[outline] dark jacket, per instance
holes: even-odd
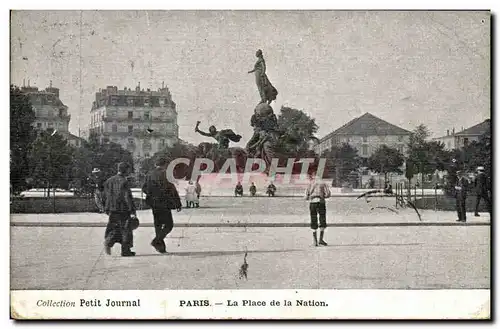
[[[108,179],[104,184],[105,206],[106,212],[127,212],[134,215],[136,211],[129,183],[126,177],[120,174],[118,174]]]
[[[456,184],[455,185],[455,194],[456,198],[464,199],[467,197],[467,193],[469,188],[469,183],[467,179],[468,178],[463,177],[458,179]]]
[[[104,184],[106,180],[101,173],[96,173],[98,174],[92,174],[90,178],[95,188],[96,188],[101,191],[104,191]]]
[[[488,192],[489,188],[488,180],[485,173],[479,173],[476,178],[475,180],[475,184],[476,190],[478,194],[485,194]]]
[[[146,202],[152,209],[177,209],[181,208],[181,201],[175,185],[168,181],[165,170],[156,168],[149,173],[146,177],[142,190],[146,195]]]

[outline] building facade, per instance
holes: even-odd
[[[438,141],[444,144],[446,150],[460,149],[465,146],[474,141],[478,142],[483,135],[491,131],[491,121],[492,120],[488,119],[480,123],[456,133],[453,128],[451,135],[449,129],[446,134],[448,135],[436,138],[433,138],[434,141]]]
[[[109,86],[97,92],[90,112],[91,118],[89,136],[94,135],[102,142],[114,142],[131,152],[135,158],[147,158],[168,146],[174,145],[178,139],[178,131],[176,105],[173,101],[169,89],[163,86],[156,91],[140,89],[140,84],[133,90],[126,87],[120,91],[116,86]]]
[[[29,81],[27,86],[20,87],[22,92],[28,95],[34,111],[35,113],[35,121],[33,125],[36,129],[43,130],[51,128],[63,132],[69,132],[69,127],[70,116],[68,113],[68,107],[63,104],[59,97],[59,89],[52,87],[52,82],[49,87],[44,90],[39,90],[37,87],[29,86]]]
[[[367,160],[380,146],[384,145],[399,150],[402,154],[406,154],[409,140],[411,132],[387,122],[369,113],[365,114],[352,120],[333,132],[322,138],[319,143],[315,148],[316,153],[321,154],[335,146],[340,146],[345,142],[357,150],[360,157]]]
[[[67,140],[70,145],[77,147],[81,146],[82,139],[74,135],[69,132],[69,124],[71,117],[68,113],[68,107],[60,100],[59,95],[60,89],[52,86],[52,81],[50,84],[45,90],[39,90],[38,87],[30,86],[30,85],[28,80],[28,86],[23,86],[19,89],[29,97],[33,110],[35,113],[35,120],[33,124],[34,128],[40,131],[44,131],[48,129],[53,129]]]

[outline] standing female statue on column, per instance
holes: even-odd
[[[258,49],[256,53],[256,56],[258,59],[254,66],[254,69],[247,73],[255,73],[256,84],[261,98],[261,103],[266,103],[270,104],[274,100],[277,98],[278,92],[270,82],[266,74],[266,66],[265,61],[263,57],[262,50]]]

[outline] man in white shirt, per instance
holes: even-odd
[[[312,173],[309,177],[310,178],[310,182],[306,190],[306,198],[309,202],[310,213],[311,221],[311,228],[313,231],[314,245],[318,246],[317,232],[318,226],[318,214],[319,216],[319,224],[320,234],[319,245],[327,246],[327,244],[324,240],[324,232],[327,226],[326,221],[326,201],[324,201],[332,195],[327,185],[320,181],[317,182],[316,173]]]

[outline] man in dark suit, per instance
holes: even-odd
[[[174,184],[167,179],[166,170],[168,164],[166,159],[162,158],[156,162],[156,168],[151,171],[146,177],[142,190],[146,195],[146,202],[152,209],[155,231],[155,237],[150,244],[160,253],[166,253],[165,237],[172,231],[174,225],[171,210],[175,208],[178,212],[182,209],[180,197]]]
[[[111,254],[111,249],[115,243],[121,243],[121,255],[126,257],[129,256],[135,256],[135,252],[130,251],[133,246],[133,236],[131,224],[131,219],[136,217],[136,211],[129,183],[126,177],[130,168],[127,163],[122,162],[118,164],[118,174],[111,177],[104,184],[105,206],[105,211],[109,216],[109,220],[106,228],[105,237],[105,250],[108,255]]]
[[[477,175],[475,181],[476,195],[477,195],[475,211],[475,216],[479,216],[479,207],[481,199],[484,199],[487,205],[491,217],[491,202],[489,194],[490,189],[489,188],[489,184],[488,179],[484,171],[484,167],[477,167]]]
[[[458,222],[466,222],[466,202],[468,186],[468,180],[462,171],[457,171],[458,178],[455,187],[456,206],[458,217]]]

